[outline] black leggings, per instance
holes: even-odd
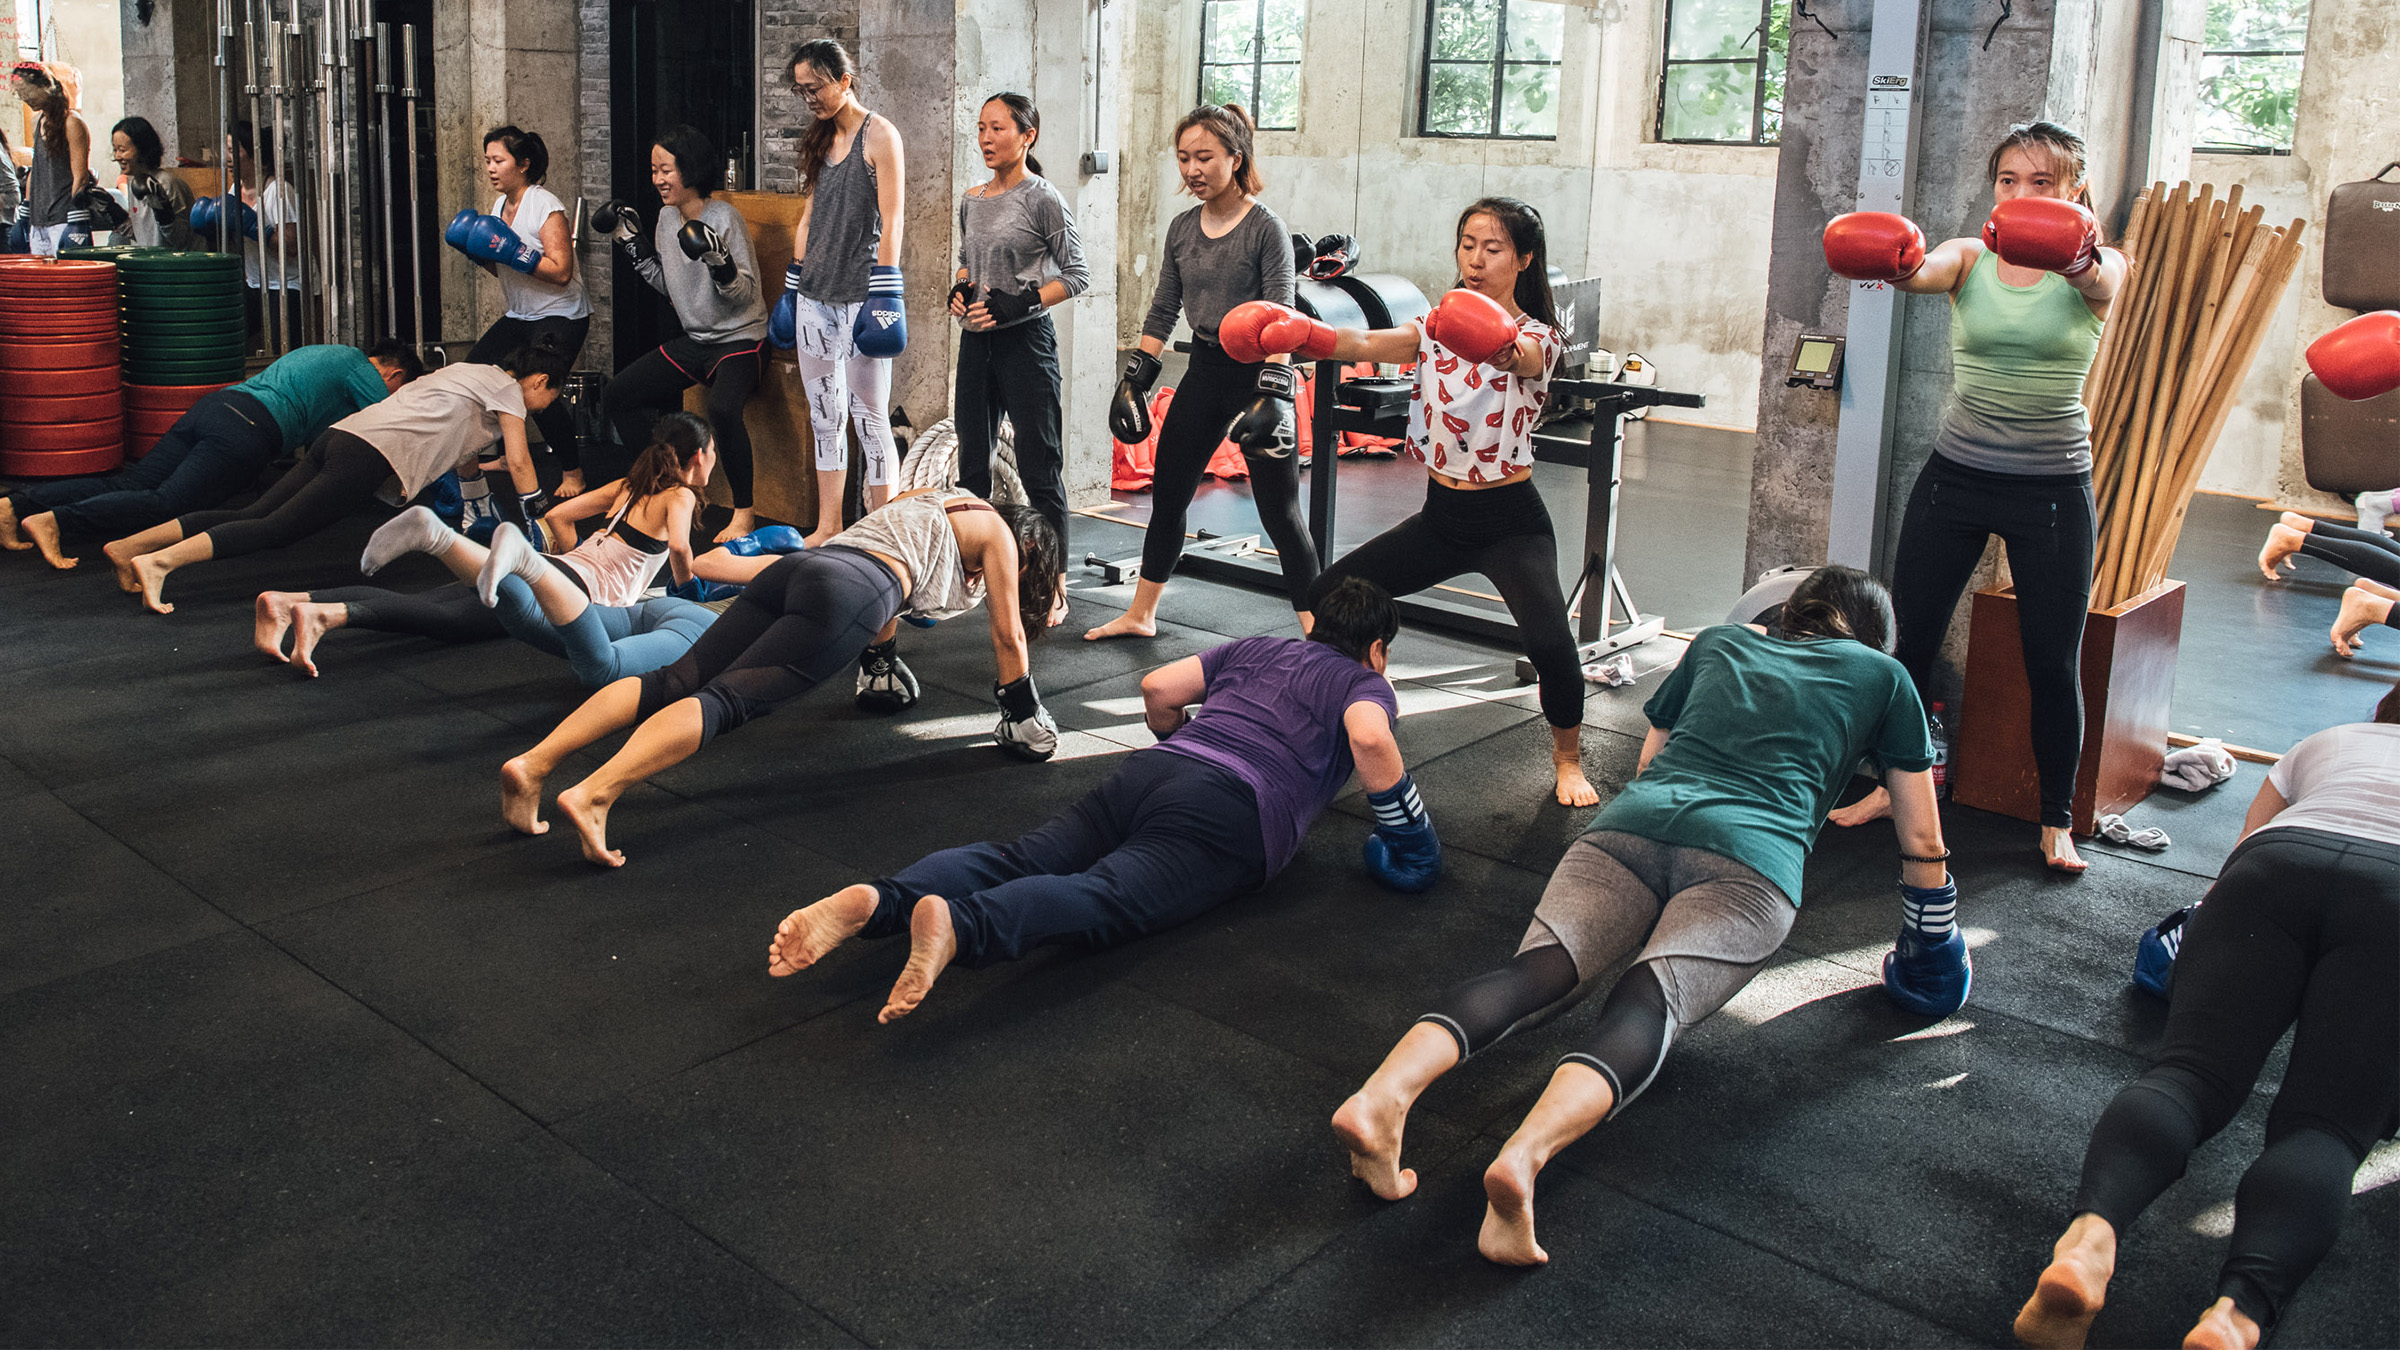
[[[378,488],[395,472],[391,464],[375,446],[348,432],[330,427],[313,442],[297,463],[252,504],[237,511],[203,511],[178,518],[186,539],[204,531],[211,539],[212,557],[221,559],[287,546],[324,529],[373,499]]]
[[[590,318],[543,317],[534,320],[505,315],[490,326],[463,360],[469,363],[498,365],[521,347],[529,345],[541,337],[552,337],[570,366],[580,355],[590,328]],[[554,400],[548,407],[532,416],[551,452],[566,471],[580,470],[580,449],[575,432],[575,413],[564,400]]]
[[[682,408],[682,392],[696,383],[708,386],[707,415],[736,510],[753,506],[753,450],[744,419],[744,407],[762,380],[765,362],[763,338],[703,346],[686,338],[676,338],[640,358],[613,376],[604,399],[609,417],[628,456],[640,453],[658,417]]]
[[[1162,584],[1172,573],[1183,550],[1186,513],[1208,463],[1224,440],[1230,423],[1255,397],[1258,365],[1236,362],[1214,343],[1195,341],[1185,376],[1176,389],[1159,432],[1154,468],[1151,516],[1143,547],[1140,576]],[[1253,501],[1264,528],[1274,543],[1295,611],[1303,608],[1321,566],[1299,507],[1299,461],[1296,455],[1276,458],[1245,454]]]
[[[205,396],[185,411],[145,457],[109,474],[30,484],[15,489],[8,498],[18,519],[45,512],[53,513],[62,536],[116,540],[193,511],[217,505],[248,486],[282,450],[283,432],[270,412],[252,394],[229,388]]]
[[[1057,531],[1063,556],[1068,534],[1062,466],[1061,379],[1054,326],[1044,313],[1026,323],[1003,329],[961,332],[954,398],[960,488],[988,500],[991,496],[991,464],[1003,412],[1013,427],[1016,468],[1034,507]]]
[[[2393,1137],[2400,1110],[2400,846],[2305,827],[2262,829],[2239,846],[2187,926],[2179,951],[2164,1042],[2156,1062],[2116,1096],[2094,1128],[2073,1209],[2097,1214],[2122,1233],[2185,1169],[2193,1149],[2223,1128],[2243,1105],[2271,1049],[2296,1020],[2288,1068],[2266,1122],[2266,1147],[2239,1183],[2230,1248],[2216,1290],[2270,1332],[2296,1290],[2335,1242],[2357,1168],[2376,1139]]]
[[[1395,596],[1411,594],[1463,574],[1480,572],[1490,579],[1514,618],[1525,653],[1538,672],[1542,710],[1553,727],[1579,727],[1586,688],[1558,572],[1556,535],[1545,506],[1530,478],[1513,485],[1472,491],[1449,488],[1430,476],[1423,510],[1344,556],[1322,573],[1310,595],[1309,608],[1338,580],[1352,575],[1371,580]]]
[[[2328,562],[2354,574],[2393,587],[2400,587],[2400,542],[2385,534],[2320,520],[2312,522],[2300,550],[2302,554]]]
[[[698,698],[702,713],[702,742],[769,712],[850,668],[864,649],[899,612],[904,598],[896,574],[869,553],[846,546],[828,546],[783,556],[751,580],[737,599],[675,663],[641,676],[640,716],[645,717],[683,698]]]
[[[1893,597],[1898,629],[1898,657],[1925,702],[1933,700],[1929,677],[1959,601],[1991,534],[2003,539],[2015,588],[2023,659],[2029,691],[2032,747],[2039,781],[2040,825],[2070,826],[2084,719],[2080,696],[2080,643],[2091,594],[2096,525],[2089,474],[2016,476],[1971,469],[1935,453],[1927,460],[1908,502],[1893,560]]]
[[[508,634],[496,611],[482,604],[471,584],[456,581],[419,593],[402,593],[374,587],[358,586],[309,591],[310,603],[342,604],[346,610],[344,627],[409,634],[447,643],[465,643],[502,637]]]

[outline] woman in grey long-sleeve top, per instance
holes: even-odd
[[[1087,641],[1122,636],[1154,636],[1162,589],[1182,552],[1186,512],[1206,465],[1227,436],[1242,447],[1261,524],[1274,542],[1295,611],[1301,609],[1321,566],[1300,511],[1294,399],[1298,379],[1283,355],[1250,364],[1232,359],[1218,342],[1217,326],[1236,305],[1259,299],[1289,305],[1295,297],[1293,246],[1285,225],[1254,196],[1263,186],[1252,155],[1252,120],[1237,106],[1201,105],[1180,121],[1174,143],[1183,187],[1201,203],[1170,222],[1153,300],[1138,350],[1127,357],[1111,410],[1111,429],[1120,441],[1142,441],[1151,430],[1146,401],[1179,313],[1189,322],[1194,337],[1190,363],[1159,430],[1152,487],[1152,506],[1135,598],[1123,615],[1086,633]]]
[[[1040,113],[1024,95],[1002,92],[985,101],[978,124],[978,146],[995,177],[964,192],[959,206],[960,258],[948,307],[963,322],[953,410],[959,438],[960,485],[980,497],[990,497],[991,457],[1003,411],[1013,426],[1016,463],[1033,505],[1059,533],[1062,560],[1068,533],[1062,471],[1061,380],[1056,337],[1047,309],[1087,290],[1089,277],[1076,228],[1062,195],[1040,173],[1040,162],[1029,153],[1039,136]],[[1064,585],[1049,620],[1055,624],[1066,616]]]
[[[742,410],[764,373],[767,310],[747,223],[731,205],[712,196],[724,186],[722,155],[702,132],[678,124],[663,131],[651,151],[651,178],[663,203],[654,229],[645,235],[634,210],[612,201],[600,209],[616,216],[615,238],[645,282],[668,297],[685,332],[619,371],[608,386],[606,409],[626,447],[643,445],[658,417],[681,408],[682,391],[697,383],[708,386],[707,413],[733,498],[734,516],[720,540],[756,529],[752,504],[753,456]]]

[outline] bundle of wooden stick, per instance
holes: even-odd
[[[2212,185],[2179,184],[2171,191],[2159,181],[2137,197],[2121,247],[2133,262],[2130,276],[2114,303],[2083,397],[2091,418],[2099,531],[2092,606],[2112,608],[2161,584],[2178,540],[2191,496],[2302,251],[2302,219],[2283,227],[2261,227],[2262,207],[2243,208],[2238,184],[2219,200]]]

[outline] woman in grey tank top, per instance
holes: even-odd
[[[807,541],[813,548],[841,531],[847,455],[846,426],[855,417],[865,457],[865,500],[870,511],[888,502],[896,457],[888,418],[891,360],[906,346],[906,327],[900,259],[905,165],[901,140],[891,121],[862,107],[855,94],[855,71],[848,51],[833,39],[816,39],[794,47],[790,63],[793,79],[814,120],[800,138],[798,173],[803,201],[785,286],[771,329],[779,346],[792,346],[808,401],[815,456],[818,520]]]
[[[12,68],[12,92],[36,114],[31,163],[21,210],[27,226],[25,247],[39,256],[55,256],[61,247],[87,247],[92,243],[88,216],[73,202],[74,195],[95,182],[89,169],[90,137],[85,123],[71,112],[66,92],[38,62],[25,61]]]

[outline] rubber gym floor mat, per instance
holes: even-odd
[[[1535,719],[1528,720],[1411,770],[1448,849],[1467,849],[1547,875],[1570,843],[1588,829],[1597,807],[1570,808],[1556,803],[1549,727]],[[1641,745],[1637,739],[1594,730],[1583,737],[1583,768],[1604,804],[1631,780]],[[1364,818],[1369,814],[1362,796],[1338,800],[1334,809]]]
[[[1225,637],[1163,621],[1156,637],[1093,642],[1083,641],[1082,632],[1113,617],[1111,612],[1089,604],[1080,606],[1072,618],[1028,646],[1034,681],[1046,700],[1095,682],[1129,674],[1139,674],[1221,644]],[[923,681],[990,703],[996,673],[988,617],[980,610],[946,620],[929,630],[903,624],[896,639],[898,652]]]
[[[2196,794],[2161,785],[2141,802],[2122,813],[2131,829],[2155,828],[2164,829],[2171,842],[2167,849],[2155,852],[2109,842],[2099,837],[2076,841],[2088,860],[2102,856],[2128,858],[2212,882],[2239,841],[2248,810],[2268,770],[2268,766],[2237,760],[2235,777]]]
[[[0,875],[11,877],[12,902],[0,908],[0,993],[26,988],[125,960],[170,950],[185,943],[233,929],[231,920],[46,793],[32,792],[8,798],[0,809]],[[71,869],[50,866],[60,857],[74,859]]]
[[[784,914],[857,879],[852,869],[719,813],[653,793],[627,797],[626,868],[605,874],[582,859],[573,831],[552,809],[549,835],[491,839],[466,862],[260,925],[260,932],[530,1115],[549,1122],[706,1060],[852,999],[883,992],[889,978],[854,978],[845,952],[796,990],[767,976],[764,952]]]
[[[11,1201],[0,1216],[0,1258],[11,1271],[11,1297],[0,1301],[0,1337],[11,1343],[325,1344],[351,1342],[846,1343],[841,1331],[550,1136],[374,1013],[255,936],[230,933],[0,999],[0,1052],[13,1067],[0,1118],[11,1144]]]
[[[566,1123],[561,1132],[577,1147],[872,1343],[1190,1343],[1380,1204],[1354,1185],[1323,1124],[1338,1085],[1332,1074],[1069,960],[1044,967],[949,972],[917,1014],[887,1028],[875,1025],[872,1004],[842,1009]],[[1428,1119],[1418,1146],[1429,1160],[1449,1156],[1466,1135]]]

